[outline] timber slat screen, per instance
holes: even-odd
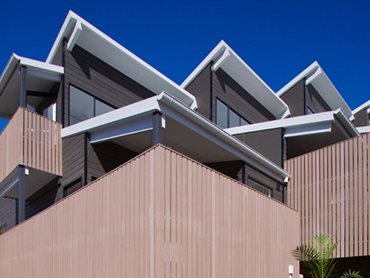
[[[0,274],[5,277],[51,278],[78,277],[82,278],[99,277],[149,277],[197,277],[201,278],[212,277],[288,277],[288,265],[293,264],[298,274],[298,265],[291,255],[291,251],[299,242],[299,216],[297,212],[277,202],[171,150],[158,145],[71,195],[65,199],[0,236]]]
[[[18,165],[22,165],[47,172],[57,175],[62,175],[62,156],[61,131],[61,125],[35,113],[29,111],[23,108],[19,108],[10,121],[0,136],[0,182],[10,174]]]
[[[341,142],[289,160],[285,164],[287,170],[292,176],[291,180],[288,185],[288,205],[300,211],[301,231],[301,237],[302,243],[306,243],[314,235],[326,233],[332,235],[339,244],[335,257],[369,256],[370,250],[369,242],[370,222],[369,218],[370,200],[369,190],[370,182],[370,133],[360,137]]]

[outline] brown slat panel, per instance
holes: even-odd
[[[370,182],[369,167],[370,154],[369,147],[369,134],[361,137],[351,139],[292,159],[285,162],[286,168],[292,176],[288,186],[288,204],[292,207],[298,206],[301,219],[301,242],[305,243],[313,236],[317,234],[330,233],[339,244],[335,256],[342,257],[365,256],[369,254],[369,199],[369,186]],[[299,195],[298,200],[295,195],[296,191]]]

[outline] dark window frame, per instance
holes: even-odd
[[[96,116],[96,101],[99,101],[108,106],[112,108],[114,110],[119,108],[109,103],[90,93],[80,87],[73,84],[74,83],[69,83],[68,86],[68,124],[70,127],[71,123],[71,87],[75,87],[74,88],[79,90],[89,96],[93,98],[93,114],[95,118]]]
[[[222,103],[227,109],[227,127],[224,128],[231,128],[230,123],[230,111],[231,111],[239,117],[239,125],[236,125],[238,126],[242,126],[242,121],[244,121],[248,124],[246,125],[252,124],[242,116],[232,108],[223,101],[221,99],[217,98],[216,99],[216,124],[219,125],[218,119],[217,115],[218,115],[217,107],[218,102]],[[237,127],[236,126],[232,126],[235,127]]]
[[[256,190],[262,194],[270,198],[273,198],[273,189],[262,182],[254,178],[248,176],[246,185]],[[266,191],[261,190],[262,188],[266,190],[267,190],[268,193],[264,192]],[[255,183],[255,185],[250,184],[250,182]]]
[[[63,196],[64,198],[72,194],[77,191],[83,187],[82,181],[82,177],[79,178],[69,183],[68,185],[64,186],[63,191]],[[82,184],[80,185],[82,186],[77,189],[71,192],[68,192],[69,189],[73,187],[73,186],[77,184],[78,183]]]

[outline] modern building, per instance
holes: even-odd
[[[69,12],[50,51],[46,61],[38,61],[13,54],[0,77],[0,116],[10,120],[0,136],[0,226],[5,233],[0,236],[0,272],[9,277],[220,277],[227,275],[237,277],[299,277],[299,263],[291,256],[291,250],[306,240],[302,209],[295,200],[305,198],[296,181],[300,164],[291,162],[331,146],[360,138],[359,130],[352,124],[356,117],[322,69],[316,62],[301,73],[276,94],[225,42],[221,41],[180,85],[174,82],[75,13]],[[364,193],[370,183],[365,183],[368,171],[363,161],[361,174]],[[362,152],[369,151],[362,143]]]

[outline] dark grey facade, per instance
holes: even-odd
[[[370,114],[367,113],[367,111],[369,108],[370,107],[366,107],[362,109],[355,114],[354,113],[355,120],[354,118],[353,123],[356,127],[360,127],[369,126],[370,120]]]

